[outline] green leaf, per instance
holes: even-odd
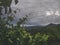
[[[10,43],[14,43],[13,42],[10,38],[8,39]]]

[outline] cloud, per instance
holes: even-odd
[[[29,22],[29,24],[36,24],[36,25],[41,25],[42,24],[43,25],[43,24],[48,24],[48,23],[60,23],[60,16],[52,15],[51,16],[46,16],[46,11],[54,11],[55,12],[55,11],[60,11],[60,5],[59,5],[60,4],[60,0],[19,0],[19,3],[17,5],[15,5],[12,3],[11,7],[14,9],[15,8],[15,11],[17,8],[20,9],[20,12],[18,10],[17,13],[18,15],[17,15],[17,19],[18,17],[21,17],[26,15],[29,15],[29,18],[30,20],[28,21]],[[14,6],[13,5],[14,5]],[[30,15],[29,14],[30,14]]]

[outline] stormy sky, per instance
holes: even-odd
[[[60,0],[19,0],[19,1],[15,6],[15,4],[14,0],[13,0],[11,4],[12,10],[16,10],[17,12],[16,17],[18,18],[22,17],[26,15],[28,15],[28,19],[29,19],[27,23],[27,24],[40,25],[45,25],[51,23],[60,23]]]

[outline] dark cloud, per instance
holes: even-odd
[[[12,2],[12,5],[11,5],[12,9],[16,10],[17,8],[20,9],[20,12],[19,11],[17,13],[18,15],[17,15],[17,19],[18,17],[22,17],[22,16],[29,15],[29,19],[31,19],[28,21],[31,24],[41,25],[41,24],[48,24],[48,23],[60,23],[60,16],[52,15],[51,16],[46,16],[46,11],[54,11],[55,12],[55,11],[60,11],[60,0],[19,0],[19,3],[17,5],[14,5],[14,1]],[[30,14],[30,15],[29,14]]]

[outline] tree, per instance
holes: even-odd
[[[27,19],[28,16],[24,17],[22,19],[20,18],[19,21],[18,21],[16,26],[13,26],[13,24],[10,24],[10,22],[12,22],[14,20],[14,16],[10,14],[12,14],[12,11],[10,5],[11,4],[12,0],[0,0],[0,45],[36,45],[37,44],[40,45],[39,43],[41,43],[41,41],[45,41],[48,40],[49,37],[48,35],[42,35],[39,33],[32,35],[30,33],[26,31],[25,28],[19,26],[24,23]],[[18,0],[15,0],[16,5],[18,3]],[[5,10],[2,12],[2,10]],[[5,12],[5,13],[2,13]],[[14,11],[16,13],[16,12]],[[38,42],[40,42],[38,43]],[[9,11],[8,10],[9,10]]]
[[[13,24],[10,24],[10,22],[12,22],[14,20],[14,16],[10,14],[12,13],[11,7],[10,7],[12,0],[0,0],[0,41],[1,43],[0,43],[1,45],[5,45],[5,44],[8,45],[8,44],[11,44],[13,42],[11,41],[13,39],[13,41],[14,43],[17,43],[15,42],[16,40],[14,40],[15,38],[18,38],[16,37],[17,35],[15,36],[15,34],[17,34],[17,32],[19,32],[18,30],[25,30],[22,28],[19,29],[21,23],[22,24],[26,20],[26,18],[23,18],[19,20],[19,22],[17,22],[17,26],[16,27],[15,26],[13,26]],[[16,5],[18,3],[18,0],[15,0]],[[2,12],[2,10],[5,10]],[[14,31],[16,31],[16,33]],[[17,27],[17,26],[19,26]],[[9,43],[9,42],[11,42]],[[4,12],[4,13],[3,13]],[[14,27],[14,28],[13,27]],[[18,30],[17,30],[18,29]],[[16,30],[17,30],[17,31]],[[20,34],[19,34],[20,35]],[[12,37],[13,36],[13,37]],[[14,38],[14,39],[13,39]],[[14,44],[13,45],[14,45]]]

